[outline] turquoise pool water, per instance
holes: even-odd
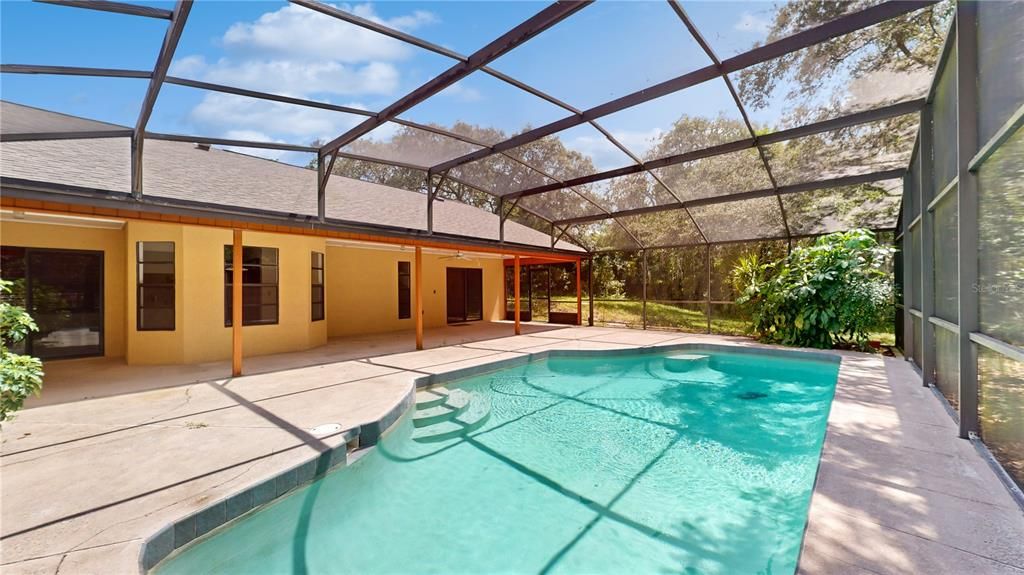
[[[552,358],[447,384],[454,420],[435,421],[447,407],[426,405],[401,421],[369,454],[190,546],[158,567],[159,575],[185,574],[338,573],[369,574],[616,573],[790,574],[795,570],[838,368],[838,363],[705,351],[684,351],[710,358],[668,369],[663,356],[650,354],[596,358]]]

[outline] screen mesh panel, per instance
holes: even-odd
[[[598,254],[593,257],[594,324],[603,325],[642,326],[643,321],[642,312],[642,257],[640,252],[618,252],[609,254]]]
[[[1024,103],[1024,37],[1020,32],[1024,27],[1024,2],[979,2],[978,7],[979,142],[985,144]]]
[[[495,154],[482,159],[452,168],[449,173],[460,180],[467,182],[482,189],[489,190],[499,195],[503,195],[536,187],[555,183],[555,181],[534,169],[508,156],[500,154]]]
[[[675,203],[676,199],[663,184],[648,172],[641,172],[597,182],[578,187],[586,196],[610,211],[619,211]]]
[[[683,201],[754,190],[770,189],[772,185],[758,153],[754,148],[721,155],[713,156],[653,170],[656,175]]]
[[[905,167],[909,161],[919,120],[918,114],[909,114],[887,120],[812,135],[769,145],[765,147],[773,175],[780,186],[870,173]]]
[[[715,242],[777,237],[784,236],[786,232],[778,200],[774,195],[757,198],[702,206],[695,206],[689,209],[696,222],[709,241]]]
[[[921,97],[927,93],[934,64],[938,56],[936,45],[940,45],[948,25],[948,13],[944,16],[940,7],[928,7],[897,19],[845,35],[730,74],[752,119],[760,127],[785,128]],[[888,30],[897,23],[909,34],[929,41],[904,45],[905,51],[891,48]],[[881,53],[886,54],[887,66],[869,65]],[[821,4],[822,11],[830,12],[843,2]]]
[[[1019,485],[1024,485],[1024,364],[982,347],[978,347],[979,410],[981,435],[985,443],[1004,468]]]
[[[482,148],[481,146],[470,143],[451,137],[420,129],[388,122],[348,145],[342,148],[342,152],[393,162],[406,164],[426,168],[458,157]]]
[[[979,247],[978,291],[980,320],[982,332],[1017,346],[1024,346],[1024,224],[1024,130],[1019,130],[982,165],[978,173]]]
[[[954,45],[947,63],[943,66],[937,84],[933,108],[933,142],[934,148],[932,185],[936,195],[957,175],[957,84],[956,61],[957,49]]]
[[[575,107],[584,110],[712,63],[688,33],[667,3],[598,2],[554,26],[494,61],[492,67],[530,84]]]
[[[647,251],[648,284],[647,289],[647,325],[653,327],[668,328],[694,332],[704,332],[707,328],[707,250],[703,245],[698,247],[655,249]]]
[[[723,79],[713,79],[600,118],[599,123],[614,135],[636,155],[646,160],[671,156],[749,138],[750,134]]]
[[[599,221],[570,225],[567,236],[563,237],[555,247],[564,247],[565,242],[571,242],[573,238],[580,242],[580,245],[590,251],[603,251],[620,249],[631,250],[641,247],[633,238],[627,230],[613,219],[608,219]]]
[[[954,188],[935,206],[933,228],[935,232],[932,242],[934,269],[934,307],[935,315],[953,323],[958,323],[958,228],[958,199]]]
[[[440,92],[400,114],[400,119],[445,127],[453,132],[490,145],[497,143],[528,129],[562,119],[571,114],[566,109],[518,88],[482,71],[476,71]]]
[[[957,410],[959,401],[959,335],[938,326],[934,326],[935,341],[934,350],[936,360],[935,373],[935,382],[936,386],[951,405]]]
[[[577,192],[573,189],[561,189],[537,195],[525,196],[519,199],[519,205],[540,215],[547,219],[554,221],[578,217],[603,214],[605,210],[591,199]]]
[[[907,256],[910,260],[909,265],[911,272],[912,284],[907,286],[907,305],[913,309],[920,310],[922,294],[920,293],[921,287],[922,249],[921,226],[919,223],[911,228],[909,234],[910,244],[910,252]]]
[[[632,232],[645,247],[652,247],[675,246],[686,244],[703,243],[702,235],[685,209],[673,209],[659,212],[617,218],[624,226]]]
[[[888,180],[873,183],[781,195],[782,200],[791,233],[795,235],[808,235],[835,232],[861,227],[871,229],[891,228],[895,226],[902,197],[903,180]]]

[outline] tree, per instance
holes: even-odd
[[[41,361],[37,358],[12,352],[11,348],[21,342],[32,332],[38,329],[32,318],[22,307],[11,304],[8,300],[11,290],[12,282],[0,279],[0,293],[3,297],[0,301],[0,379],[0,422],[11,420],[15,412],[21,408],[25,399],[31,394],[37,394],[41,391],[43,374]]]

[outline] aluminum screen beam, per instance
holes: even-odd
[[[33,0],[40,3],[79,8],[146,17],[168,20],[172,20],[172,11],[147,6],[125,3],[100,0]]]
[[[557,1],[468,57],[467,61],[461,61],[444,72],[398,100],[383,110],[375,118],[370,118],[323,146],[320,151],[325,154],[337,150],[377,127],[453,84],[506,53],[587,6],[591,0],[573,1],[557,0]],[[446,170],[435,170],[439,173]]]
[[[80,131],[72,132],[47,132],[25,133],[0,133],[0,141],[7,142],[48,141],[57,140],[95,139],[106,138],[133,137],[134,131],[131,129],[111,130]]]
[[[171,141],[214,145],[279,150],[312,153],[317,153],[319,149],[313,146],[308,146],[269,142],[250,141],[200,136],[145,132],[144,139]]]
[[[131,188],[132,194],[136,199],[140,198],[143,192],[142,167],[142,157],[146,127],[150,118],[164,80],[172,60],[192,6],[192,0],[178,0],[175,6],[172,17],[164,38],[136,123],[132,140]]]
[[[957,77],[957,143],[958,183],[957,190],[958,210],[957,227],[958,275],[958,297],[959,411],[959,436],[964,439],[979,431],[979,401],[978,352],[970,338],[972,333],[981,332],[979,290],[979,192],[978,173],[970,171],[970,161],[979,149],[978,118],[979,103],[978,86],[978,3],[971,1],[961,1],[956,7],[957,35],[957,58],[955,62]]]
[[[491,149],[474,152],[435,166],[434,171],[442,171],[529,143],[588,121],[602,117],[710,80],[814,45],[903,15],[936,3],[938,0],[897,1],[892,0],[839,18],[816,27],[759,47],[723,61],[720,66],[710,65],[586,110],[580,115],[565,118],[523,133],[495,145]]]
[[[757,149],[762,165],[773,188],[778,189],[778,183],[771,169],[764,147],[758,141],[758,136],[750,120],[744,105],[728,74],[723,72],[721,76],[740,114],[746,128]],[[721,61],[698,28],[677,0],[666,0],[670,6],[705,53],[717,67],[721,68]],[[785,209],[780,195],[776,194],[777,203],[782,217],[783,225],[787,235],[791,234]],[[687,209],[687,215],[700,232],[696,221]],[[701,231],[702,238],[705,235]]]
[[[364,116],[373,116],[376,114],[366,110],[350,107],[274,94],[241,88],[201,81],[171,76],[167,76],[164,81],[166,83],[236,95],[265,100],[274,101],[301,106]]]
[[[919,111],[925,103],[925,99],[917,99],[823,121],[759,136],[756,140],[752,138],[748,138],[650,161],[634,166],[628,166],[581,177],[565,180],[564,185],[550,184],[507,194],[503,197],[512,198],[539,194],[571,186],[580,186],[596,182],[714,156],[726,154],[755,147],[759,144],[766,145],[824,132],[892,118]]]
[[[153,76],[151,71],[85,67],[38,65],[10,64],[1,64],[0,73],[61,75],[130,78],[149,79]]]
[[[606,215],[601,214],[556,220],[555,225],[562,225],[592,222],[613,218],[642,215],[693,207],[705,206],[766,197],[847,186],[899,178],[907,172],[905,168],[894,169],[850,176],[814,181],[768,189],[758,190],[690,200],[677,204],[667,204],[621,211]]]

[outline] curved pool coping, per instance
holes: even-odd
[[[670,345],[600,350],[581,350],[557,349],[526,353],[519,356],[414,378],[408,392],[381,418],[339,432],[331,437],[341,436],[343,440],[338,445],[304,461],[262,482],[226,496],[180,519],[170,523],[143,541],[138,557],[139,573],[150,573],[157,565],[177,552],[247,516],[260,510],[295,490],[347,465],[349,447],[357,444],[359,448],[371,448],[408,412],[415,407],[415,394],[418,389],[440,385],[453,381],[557,357],[599,357],[641,355],[659,355],[681,350],[738,353],[817,361],[840,364],[843,356],[825,351],[785,349],[755,346],[699,343],[682,343]]]

